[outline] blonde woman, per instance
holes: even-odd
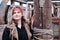
[[[9,22],[7,27],[5,28],[3,33],[2,40],[31,40],[31,37],[32,35],[30,31],[30,27],[28,26],[28,22],[24,19],[23,12],[22,8],[18,6],[15,6],[12,11],[12,18],[11,22]]]

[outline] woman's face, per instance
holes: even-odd
[[[16,8],[15,8],[13,12],[13,16],[12,16],[14,20],[20,20],[22,16],[23,15],[21,11],[20,10],[22,9]]]

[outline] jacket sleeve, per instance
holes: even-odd
[[[3,32],[2,39],[3,40],[10,40],[9,36],[10,32],[8,28],[6,27]]]

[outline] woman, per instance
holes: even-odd
[[[23,15],[23,11],[21,7],[17,6],[15,6],[12,11],[12,18],[11,22],[9,22],[7,27],[5,28],[3,33],[2,40],[31,40],[31,37],[32,35],[30,31],[30,27],[28,26],[28,22],[24,19]]]

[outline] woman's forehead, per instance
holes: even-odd
[[[14,12],[15,10],[19,11],[18,10],[20,11],[22,9],[18,8],[14,8]]]
[[[22,13],[23,15],[23,9],[22,9],[19,7],[15,7],[14,9],[13,7],[13,12],[18,11]]]

